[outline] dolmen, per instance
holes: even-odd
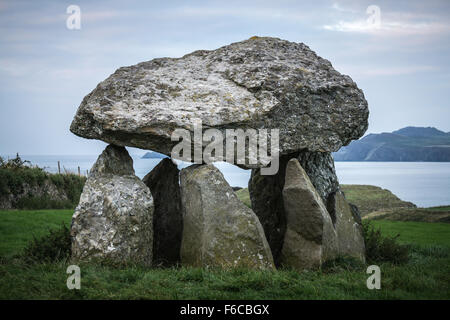
[[[304,44],[266,37],[254,37],[211,51],[199,50],[179,58],[161,58],[118,69],[84,98],[69,129],[82,138],[103,140],[109,144],[92,168],[72,220],[71,232],[73,260],[100,259],[123,263],[136,262],[151,266],[183,265],[201,267],[274,269],[284,267],[300,270],[318,268],[326,261],[349,255],[364,262],[365,250],[360,217],[356,208],[348,203],[339,185],[331,153],[363,135],[368,126],[368,105],[363,93],[351,78],[336,71],[328,61],[318,56]],[[225,161],[251,171],[249,186],[251,208],[243,205],[219,170],[212,163],[216,161]],[[135,174],[126,146],[150,150],[168,155],[141,181]],[[194,163],[180,171],[175,163],[176,159]]]

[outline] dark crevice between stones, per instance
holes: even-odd
[[[326,203],[326,207],[328,212],[330,216],[334,227],[335,227],[336,223],[336,192],[334,192],[329,195]]]
[[[262,224],[265,234],[267,240],[271,249],[275,264],[278,268],[280,255],[286,230],[286,216],[282,193],[285,181],[285,175],[287,162],[296,155],[285,155],[280,157],[279,162],[279,170],[277,174],[264,176],[260,174],[260,169],[253,169],[249,183],[249,190],[252,208]]]
[[[153,223],[154,234],[153,249],[153,265],[166,267],[176,265],[180,262],[180,253],[183,225],[180,188],[179,181],[179,171],[177,167],[170,158],[163,158],[154,169],[143,178],[143,182],[148,186],[152,194],[155,207]]]

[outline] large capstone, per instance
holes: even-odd
[[[180,262],[180,252],[182,232],[183,226],[181,204],[181,198],[179,180],[179,170],[169,157],[161,160],[155,168],[143,178],[143,182],[149,187],[153,197],[155,208],[153,222],[154,229],[153,252],[153,261],[155,265],[171,266]]]
[[[122,263],[137,263],[150,266],[152,262],[153,234],[153,213],[154,209],[152,196],[148,187],[134,174],[133,161],[124,147],[109,145],[99,157],[91,170],[72,219],[71,231],[72,241],[72,257],[77,260],[88,260],[92,259]]]
[[[333,158],[329,152],[311,152],[303,150],[302,151],[280,157],[279,162],[279,171],[274,175],[261,175],[260,169],[253,169],[251,175],[249,182],[249,190],[252,208],[262,224],[274,257],[275,263],[279,265],[279,258],[286,231],[286,214],[282,194],[285,182],[286,168],[288,161],[293,158],[298,159],[313,185],[325,204],[334,201],[334,195],[339,189],[339,183],[335,171]]]
[[[225,129],[279,129],[280,153],[285,155],[305,149],[311,152],[332,152],[362,136],[367,129],[368,109],[363,93],[349,76],[343,75],[336,71],[329,61],[317,56],[307,45],[268,37],[253,37],[248,40],[228,45],[212,51],[200,50],[179,58],[160,58],[119,69],[84,98],[72,122],[71,131],[82,137],[101,140],[123,146],[129,146],[152,150],[169,155],[177,141],[171,141],[171,135],[176,128],[183,128],[193,132],[195,122],[201,120],[204,129],[216,128],[223,133]]]
[[[301,166],[297,159],[292,159],[287,163],[285,182],[283,193],[284,207],[287,214],[287,220],[286,231],[280,259],[282,266],[291,267],[299,270],[318,267],[324,262],[338,257],[338,236],[329,213],[319,194],[314,187],[305,171]]]
[[[272,255],[261,225],[253,211],[242,203],[225,180],[221,172],[212,165],[194,165],[181,170],[181,189],[184,224],[181,251],[182,264],[200,267],[219,267],[223,268],[240,267],[263,269],[270,269],[274,268]]]

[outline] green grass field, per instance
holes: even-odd
[[[20,211],[12,210],[10,211],[0,211],[0,256],[10,256],[19,253],[34,236],[39,237],[48,233],[49,229],[60,227],[63,222],[68,226],[70,225],[73,210],[40,210]]]
[[[441,246],[450,247],[450,224],[446,223],[411,222],[407,221],[398,221],[376,220],[372,221],[373,225],[381,229],[384,234],[394,236],[399,235],[398,241],[405,244],[412,244],[422,246],[438,245]]]
[[[67,275],[66,269],[70,262],[44,263],[27,264],[12,255],[19,254],[31,237],[46,234],[48,229],[57,227],[63,222],[69,225],[72,212],[68,210],[48,210],[44,211],[0,211],[0,299],[450,299],[450,224],[373,221],[375,225],[381,228],[384,233],[393,235],[399,233],[401,242],[412,244],[409,262],[405,265],[379,264],[382,272],[381,290],[369,290],[366,286],[366,267],[358,264],[328,266],[316,271],[300,272],[289,270],[265,271],[243,270],[205,270],[193,268],[149,269],[138,266],[118,267],[95,264],[80,264],[81,272],[81,290],[68,290],[66,286]]]

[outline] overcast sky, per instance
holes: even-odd
[[[118,68],[159,57],[178,57],[198,49],[212,49],[254,36],[272,36],[306,44],[319,55],[329,60],[339,72],[350,75],[364,92],[369,103],[370,115],[369,133],[390,131],[406,126],[434,126],[445,131],[450,131],[450,1],[304,1],[168,1],[0,1],[0,154],[98,154],[104,147],[103,143],[76,137],[69,130],[70,123],[83,97]],[[71,30],[66,27],[67,7],[72,4],[81,7],[81,30]],[[369,5],[376,5],[381,11],[379,26],[366,12]]]

